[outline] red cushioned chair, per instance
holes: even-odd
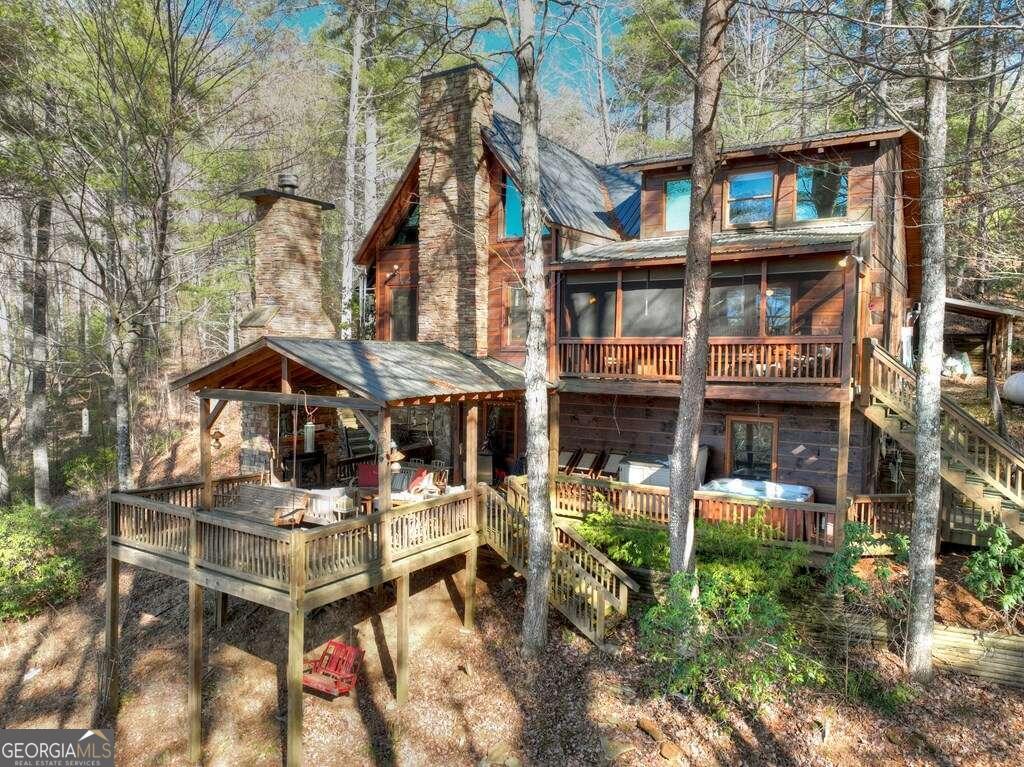
[[[365,651],[336,640],[329,640],[321,656],[303,675],[303,685],[331,696],[338,696],[349,693],[356,685],[358,669]]]

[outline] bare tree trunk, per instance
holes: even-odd
[[[364,100],[363,108],[364,152],[363,202],[364,220],[364,230],[368,227],[376,216],[378,205],[378,175],[379,171],[378,152],[378,132],[377,115],[372,90],[367,90]],[[361,230],[360,235],[366,232]]]
[[[888,96],[888,75],[880,70],[880,78],[876,89],[875,112],[874,122],[876,126],[884,125],[889,119],[884,106],[887,102]],[[881,41],[882,55],[886,57],[891,41],[891,32],[889,28],[893,21],[894,0],[885,0],[883,8]]]
[[[526,382],[525,402],[527,447],[528,515],[528,559],[526,597],[523,624],[523,653],[533,657],[541,652],[547,641],[547,620],[551,573],[552,539],[552,513],[550,505],[548,454],[548,409],[546,295],[541,227],[539,144],[538,136],[540,109],[536,78],[540,51],[536,40],[534,0],[518,0],[519,40],[516,57],[518,67],[521,140],[520,144],[525,264],[525,282],[528,304],[528,328],[524,370]]]
[[[4,423],[7,416],[6,412],[0,414],[0,508],[9,506],[11,502],[10,476],[9,472],[7,455],[5,447],[5,442]]]
[[[130,399],[129,374],[136,347],[136,340],[133,331],[125,328],[115,319],[112,323],[109,338],[112,381],[112,396],[114,407],[115,445],[118,489],[132,489],[133,483],[131,471],[132,458],[131,445]]]
[[[356,233],[355,207],[356,193],[356,153],[358,141],[359,93],[365,18],[362,10],[355,8],[354,12],[350,64],[350,77],[347,112],[342,197],[342,207],[340,317],[339,334],[342,338],[352,338],[352,304],[354,281],[354,257]]]
[[[31,347],[30,366],[31,383],[28,407],[28,428],[32,449],[34,492],[34,503],[38,506],[49,505],[51,498],[47,433],[48,413],[47,404],[48,330],[47,325],[48,303],[48,265],[50,250],[52,207],[52,201],[47,198],[40,198],[36,205],[36,226],[35,251],[33,263]]]
[[[602,129],[604,162],[609,164],[614,153],[612,142],[608,104],[604,74],[605,65],[604,54],[603,28],[602,24],[603,8],[595,5],[592,9],[591,13],[594,29],[594,42],[598,95],[598,104]]]
[[[696,479],[695,472],[704,402],[708,353],[708,318],[707,313],[713,216],[712,187],[717,164],[718,142],[717,110],[725,61],[723,53],[729,13],[725,0],[705,0],[702,14],[694,96],[693,136],[693,162],[691,168],[691,205],[684,281],[683,342],[679,407],[670,462],[670,565],[673,572],[693,569],[694,527],[693,498]]]
[[[917,426],[915,438],[916,467],[915,490],[915,512],[913,516],[910,546],[911,591],[908,633],[908,664],[911,676],[916,682],[929,683],[933,675],[932,648],[934,616],[935,554],[940,508],[940,410],[945,288],[945,261],[944,189],[947,133],[947,73],[949,65],[949,30],[947,26],[948,0],[930,0],[928,11],[928,43],[926,55],[927,79],[923,157],[921,219],[922,227],[922,311],[920,317],[919,365],[915,411]]]

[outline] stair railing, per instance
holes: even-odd
[[[1002,494],[1024,509],[1024,457],[1017,448],[969,414],[963,407],[947,396],[941,396],[940,433],[943,450],[949,453]],[[866,339],[865,347],[866,374],[862,382],[867,397],[893,410],[905,421],[915,425],[916,375],[880,346],[875,339]]]

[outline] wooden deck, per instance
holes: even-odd
[[[814,553],[828,554],[836,548],[836,532],[841,521],[863,521],[877,533],[909,531],[912,502],[908,495],[857,495],[848,509],[836,504],[787,502],[777,500],[746,498],[717,492],[697,491],[694,495],[697,517],[710,522],[746,522],[763,511],[766,523],[775,534],[765,536],[766,541],[775,544],[803,543]],[[563,517],[581,519],[607,504],[615,515],[623,519],[667,527],[669,520],[669,490],[665,488],[572,476],[557,475],[555,492],[556,514]],[[522,483],[522,478],[512,478],[511,483]]]

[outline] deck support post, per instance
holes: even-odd
[[[848,477],[849,455],[852,406],[850,402],[840,402],[838,416],[838,429],[835,526],[833,539],[835,551],[839,549],[843,543],[849,506],[848,489]]]
[[[215,592],[215,626],[218,628],[222,627],[226,621],[228,606],[228,594],[224,592]]]
[[[470,630],[475,627],[475,595],[478,559],[478,540],[475,546],[467,551],[463,586],[464,628]]]
[[[119,703],[119,682],[118,657],[119,633],[119,561],[111,555],[110,546],[108,542],[106,577],[106,616],[104,689],[100,691],[101,701],[104,705],[106,715],[111,719],[116,715]]]
[[[465,484],[467,488],[476,486],[478,482],[478,455],[479,449],[478,440],[479,406],[476,402],[465,404]]]
[[[391,511],[391,491],[392,481],[391,458],[391,431],[392,421],[390,408],[385,407],[380,410],[378,425],[378,488],[377,499],[378,511],[384,514]],[[391,541],[391,522],[390,517],[386,517],[381,520],[380,531],[380,557],[381,565],[385,567],[390,565],[392,560]]]
[[[193,764],[200,764],[202,754],[202,713],[201,684],[203,668],[203,589],[197,582],[189,581],[188,585],[189,635],[188,648],[189,652],[187,714],[189,724],[188,761]]]
[[[301,767],[303,760],[303,745],[302,741],[303,721],[303,694],[302,683],[304,640],[304,612],[301,606],[292,608],[288,615],[288,643],[286,667],[287,697],[286,763],[288,767]]]
[[[548,432],[549,440],[548,463],[550,508],[553,518],[557,512],[558,508],[556,500],[557,496],[556,479],[559,464],[558,459],[560,448],[560,396],[556,389],[548,394]]]
[[[399,705],[405,704],[408,699],[409,661],[409,639],[408,635],[409,623],[409,608],[410,576],[407,572],[396,579],[396,618],[397,640],[396,698]]]

